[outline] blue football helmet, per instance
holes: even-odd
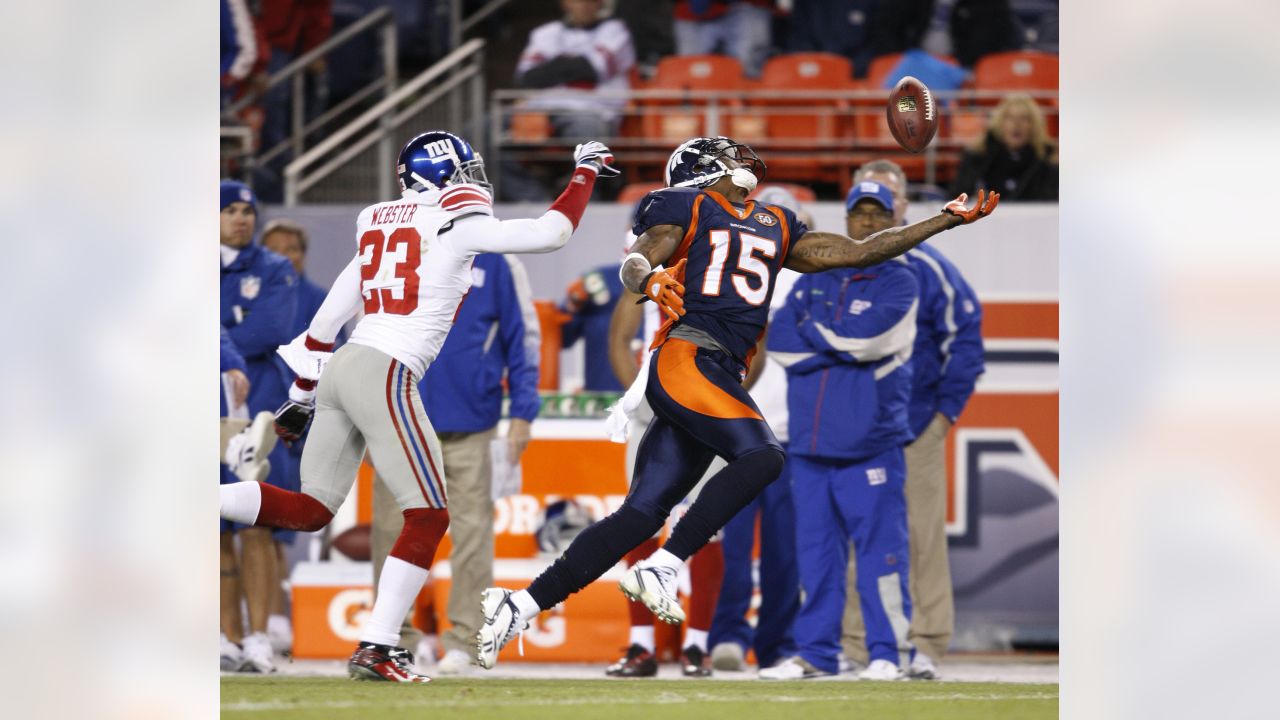
[[[668,161],[664,178],[668,187],[706,187],[725,175],[733,175],[733,171],[724,163],[724,158],[731,158],[755,177],[756,182],[763,181],[766,173],[766,165],[749,146],[734,141],[724,136],[695,138],[687,141],[675,149]],[[750,192],[756,185],[748,180]],[[734,184],[745,185],[736,179]]]
[[[422,191],[431,188],[440,189],[450,185],[468,183],[479,185],[491,192],[492,188],[485,175],[483,159],[465,140],[451,133],[440,131],[430,131],[418,135],[407,143],[398,156],[396,171],[402,192],[408,190]]]

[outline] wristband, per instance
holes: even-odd
[[[315,351],[328,352],[333,350],[335,342],[325,342],[318,340],[309,334],[307,334],[304,341],[304,345],[307,350]]]

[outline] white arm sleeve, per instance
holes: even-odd
[[[548,253],[564,247],[575,228],[567,217],[557,210],[549,210],[537,219],[520,219],[500,221],[490,216],[476,215],[456,221],[453,229],[448,233],[456,247],[464,251],[502,253]]]
[[[308,334],[316,340],[327,343],[333,342],[344,324],[360,309],[363,303],[360,274],[361,264],[358,254],[352,260],[334,281],[328,294],[310,323]]]

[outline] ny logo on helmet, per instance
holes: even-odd
[[[433,164],[448,161],[460,162],[456,151],[451,141],[447,139],[441,139],[426,144],[423,148],[427,151],[430,160]]]

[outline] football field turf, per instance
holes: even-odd
[[[850,681],[728,682],[665,680],[508,680],[440,679],[425,686],[356,682],[343,678],[277,677],[224,677],[221,681],[221,711],[224,718],[286,719],[394,717],[406,711],[415,717],[521,720],[527,718],[571,720],[592,718],[662,720],[765,719],[874,718],[878,720],[980,720],[1057,718],[1059,685],[943,682],[854,682]]]

